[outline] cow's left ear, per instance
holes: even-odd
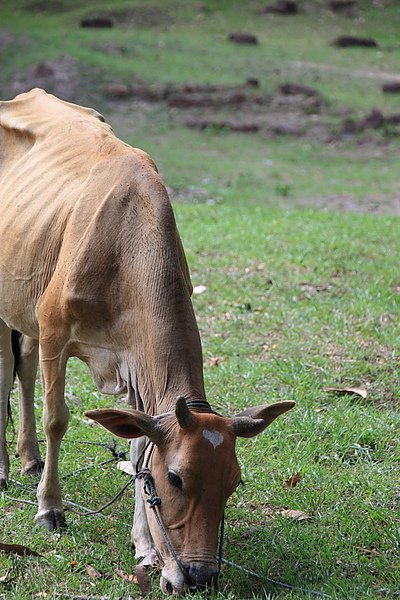
[[[157,418],[148,415],[140,411],[132,410],[108,409],[97,409],[84,412],[87,417],[97,422],[117,436],[130,439],[146,435],[156,444],[160,441],[162,434],[160,426]]]
[[[242,412],[238,415],[232,418],[232,424],[234,432],[238,437],[244,437],[248,438],[253,437],[259,434],[279,416],[294,407],[296,403],[293,401],[284,401],[270,405],[266,405],[250,408]]]

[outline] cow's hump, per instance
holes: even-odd
[[[93,109],[79,106],[59,99],[40,88],[36,88],[16,96],[13,100],[0,102],[0,126],[20,134],[38,138],[48,134],[51,127],[56,127],[58,123],[65,123],[72,121],[78,117],[106,131],[111,132],[111,127],[105,121],[102,115]]]

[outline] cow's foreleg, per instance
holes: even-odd
[[[35,384],[38,362],[38,341],[23,335],[20,339],[20,354],[16,365],[19,382],[19,430],[17,446],[17,452],[21,458],[22,466],[22,472],[34,475],[40,473],[43,469],[44,464],[40,455],[36,431],[36,423],[34,407],[34,396]]]
[[[135,558],[140,560],[140,564],[147,566],[159,566],[159,561],[150,532],[147,519],[145,505],[141,490],[143,483],[138,478],[135,483],[135,504],[133,524],[131,535],[131,539],[132,543],[135,547]],[[131,440],[130,448],[130,455],[133,468],[135,468],[138,460],[144,450],[145,446],[148,441],[146,437],[142,437]]]
[[[47,444],[45,465],[39,486],[37,495],[39,504],[38,512],[35,518],[36,523],[47,527],[50,531],[65,526],[65,522],[58,471],[58,461],[61,442],[68,426],[69,411],[64,399],[66,357],[65,348],[60,348],[59,344],[48,342],[44,343],[41,339],[40,343],[41,351],[41,363],[43,382],[45,393],[44,417],[43,421]],[[50,341],[53,337],[48,335]]]
[[[11,331],[4,322],[0,320],[0,490],[6,487],[8,479],[9,463],[6,439],[6,429],[8,418],[8,408],[9,396],[13,383],[13,376],[14,360],[11,343]]]

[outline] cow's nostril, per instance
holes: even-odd
[[[163,593],[167,595],[173,595],[175,592],[174,588],[171,582],[163,576],[161,576],[160,582],[161,588]]]
[[[189,576],[191,580],[196,587],[210,587],[216,584],[218,577],[218,568],[214,566],[192,563],[188,570]]]

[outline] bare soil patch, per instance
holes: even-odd
[[[167,105],[172,118],[189,128],[201,130],[210,129],[215,131],[228,130],[248,134],[259,134],[265,137],[278,136],[293,136],[328,144],[353,139],[357,143],[373,143],[400,136],[400,114],[384,115],[380,109],[374,109],[364,116],[355,115],[351,109],[331,111],[329,104],[317,89],[294,82],[286,82],[279,85],[274,94],[269,95],[262,92],[259,81],[249,78],[243,84],[235,85],[185,83],[148,84],[136,79],[130,83],[114,82],[107,83],[103,89],[104,95],[111,100],[118,101],[130,99],[148,102],[161,102]]]
[[[391,198],[381,197],[368,197],[358,198],[350,194],[341,194],[339,195],[334,195],[302,198],[296,202],[298,206],[306,208],[315,208],[320,210],[378,214],[393,215],[400,215],[400,196]]]
[[[35,13],[45,12],[50,13],[55,13],[55,14],[69,11],[68,0],[32,0],[25,3],[23,8],[27,11]]]
[[[92,101],[90,99],[96,95],[91,93],[91,89],[96,90],[94,83],[98,75],[93,69],[86,69],[75,59],[69,56],[62,56],[57,58],[47,60],[32,66],[25,70],[15,73],[8,84],[4,86],[5,92],[9,97],[13,97],[18,94],[28,91],[35,87],[43,88],[48,92],[53,94],[65,100],[85,104]]]
[[[7,30],[0,29],[0,51],[10,47],[22,47],[26,45],[30,41],[26,36],[18,35]]]
[[[166,6],[166,2],[162,7],[142,5],[142,6],[116,10],[99,10],[88,12],[83,19],[107,19],[112,22],[114,26],[131,28],[138,27],[153,27],[168,26],[177,23],[177,16],[173,11],[173,6]]]
[[[391,140],[400,138],[400,114],[385,114],[377,108],[362,116],[353,113],[352,109],[340,110],[331,110],[329,104],[316,89],[291,81],[280,84],[272,95],[263,92],[259,81],[251,78],[238,85],[228,85],[209,83],[148,83],[136,78],[129,83],[117,81],[108,82],[102,87],[103,94],[109,105],[108,113],[114,113],[119,120],[126,118],[126,113],[131,110],[145,116],[153,103],[162,104],[172,120],[188,128],[216,132],[231,131],[244,135],[259,135],[267,140],[280,135],[324,144],[335,149],[342,147],[353,156],[381,157]],[[88,72],[71,56],[63,56],[56,59],[47,60],[13,76],[7,90],[10,97],[35,87],[40,87],[64,99],[82,104],[99,103],[95,97],[104,74]],[[359,199],[350,195],[334,196],[299,200],[298,205],[334,210],[381,212],[387,214],[400,214],[400,199],[394,198],[390,201],[380,198]],[[0,46],[15,43],[13,35],[0,30]],[[119,46],[111,49],[107,46],[103,51],[124,52]]]
[[[25,92],[35,87],[39,87],[64,99],[69,100],[73,100],[77,98],[81,84],[80,69],[78,62],[71,57],[65,56],[57,59],[45,61],[37,64],[22,72],[16,73],[13,77],[10,84],[10,92],[14,95]]]

